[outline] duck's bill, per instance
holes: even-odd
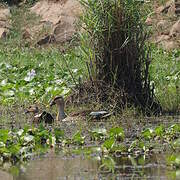
[[[54,103],[56,102],[52,101],[50,102],[50,106],[52,106],[56,104]]]

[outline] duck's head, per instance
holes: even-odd
[[[31,113],[35,114],[39,112],[39,108],[35,105],[31,105],[33,106],[29,106],[25,111],[25,113]]]
[[[51,106],[55,105],[56,103],[57,106],[64,107],[65,104],[64,99],[62,96],[56,96],[55,98],[51,100],[50,105]]]

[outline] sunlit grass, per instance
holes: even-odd
[[[176,112],[176,111],[180,110],[180,63],[179,58],[180,52],[179,50],[175,50],[171,52],[167,52],[163,50],[154,47],[152,54],[151,74],[152,80],[155,86],[155,93],[163,108],[166,111]]]

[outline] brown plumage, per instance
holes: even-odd
[[[33,115],[33,122],[38,123],[44,122],[48,124],[52,124],[54,121],[54,119],[51,114],[45,111],[44,111],[41,113],[39,113],[39,108],[35,105],[30,106],[28,109],[27,108],[25,112],[26,114],[28,113],[32,113]]]

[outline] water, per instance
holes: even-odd
[[[60,151],[57,155],[52,148],[47,154],[39,157],[35,157],[26,164],[18,165],[12,168],[8,168],[8,163],[6,168],[4,166],[0,169],[8,169],[7,172],[3,170],[0,170],[0,180],[107,180],[105,179],[120,180],[138,179],[167,180],[180,179],[180,170],[176,169],[176,170],[167,164],[167,158],[172,152],[165,153],[162,152],[151,155],[134,157],[125,155],[124,157],[108,157],[104,156],[102,157],[98,156],[98,153],[92,154],[88,156],[83,154],[79,155],[68,154],[65,155]],[[179,118],[174,118],[168,119],[167,118],[158,121],[154,118],[148,120],[137,123],[131,120],[127,129],[127,122],[125,122],[125,128],[127,136],[130,137],[133,133],[138,134],[145,127],[153,127],[160,124],[164,124],[166,126],[176,123],[180,123]],[[75,123],[71,123],[64,127],[65,131],[68,135],[71,134],[71,136],[77,131],[80,124],[82,129],[87,129],[92,126],[101,127],[108,127],[112,125],[107,122],[103,123],[93,122],[87,126],[87,122],[79,122]],[[109,165],[109,169],[103,167],[103,163],[107,163]]]
[[[166,155],[160,154],[153,155],[148,157],[140,156],[136,158],[128,157],[122,157],[114,158],[115,164],[115,168],[113,173],[106,169],[101,168],[102,162],[103,161],[94,156],[89,157],[81,156],[83,155],[77,156],[66,156],[56,155],[52,150],[48,154],[42,157],[36,158],[32,160],[26,165],[21,165],[17,168],[19,173],[12,173],[12,174],[0,171],[0,179],[5,180],[102,180],[111,179],[115,180],[142,179],[148,179],[157,180],[161,179],[165,180],[180,179],[180,172],[172,169],[172,168],[165,165]]]

